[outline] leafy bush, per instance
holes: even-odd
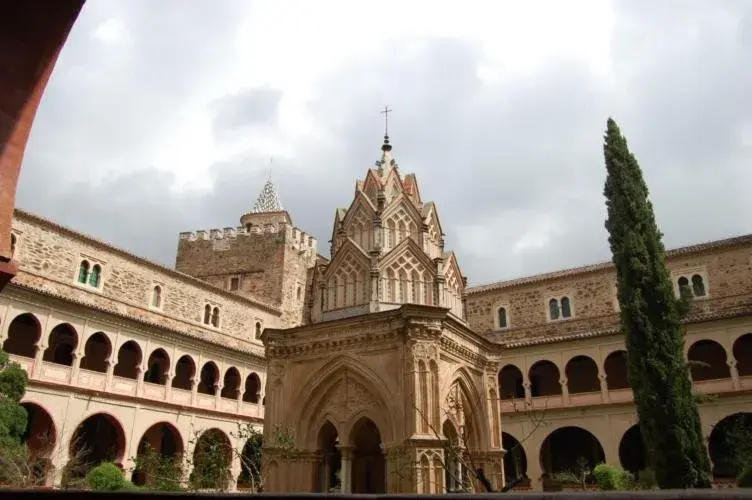
[[[748,463],[742,470],[740,474],[737,479],[737,486],[741,488],[748,488],[752,487],[752,463]]]
[[[658,487],[657,479],[654,471],[650,468],[646,468],[638,473],[638,478],[636,484],[637,489],[646,490],[657,489]]]
[[[601,463],[594,468],[593,473],[597,484],[600,490],[629,490],[634,488],[634,479],[631,473],[622,469],[605,463]]]
[[[123,471],[113,463],[109,462],[104,462],[90,470],[86,476],[86,483],[92,490],[99,491],[115,491],[131,487],[130,482],[126,480]]]

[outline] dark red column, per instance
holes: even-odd
[[[43,93],[61,49],[83,5],[86,0],[0,0],[0,291],[16,273],[17,265],[11,258],[10,237],[16,190],[22,161],[33,120]]]

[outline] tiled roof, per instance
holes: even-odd
[[[35,214],[16,208],[14,212],[14,217],[26,218],[45,225],[75,238],[85,240],[89,243],[134,261],[139,264],[144,265],[165,273],[185,282],[190,285],[205,289],[234,301],[244,302],[251,306],[257,307],[278,315],[281,312],[279,308],[260,299],[246,297],[214,286],[204,281],[166,266],[136,255],[108,243],[67,227]]]
[[[250,213],[257,213],[280,212],[284,210],[281,203],[277,190],[271,180],[268,180],[263,187]]]
[[[70,296],[61,294],[44,287],[35,286],[30,283],[23,283],[13,280],[10,285],[17,288],[26,290],[98,311],[121,319],[143,324],[164,331],[182,335],[204,342],[238,352],[254,355],[260,358],[265,358],[264,348],[250,343],[246,340],[235,337],[226,333],[219,333],[224,338],[224,342],[216,342],[203,337],[197,333],[186,329],[176,329],[168,326],[163,323],[152,321],[144,317],[135,317],[131,315],[125,314],[89,303]],[[193,326],[201,330],[205,330],[210,334],[217,334],[218,332],[210,331],[198,324]],[[236,346],[231,346],[229,340],[235,341]],[[241,347],[241,344],[247,346],[247,349]]]
[[[506,342],[497,342],[504,348],[509,349],[564,342],[597,337],[620,334],[621,330],[621,326],[614,326],[597,330],[585,331],[573,334],[542,337]],[[748,305],[735,308],[712,312],[700,312],[692,314],[682,322],[683,324],[694,323],[752,315],[752,310]]]
[[[469,295],[476,294],[523,285],[537,283],[550,280],[606,270],[614,268],[612,262],[602,262],[600,263],[535,275],[470,287],[465,291]],[[740,236],[682,247],[665,251],[667,258],[706,251],[719,248],[748,245],[752,244],[752,234]]]

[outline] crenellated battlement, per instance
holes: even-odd
[[[284,223],[270,224],[258,225],[247,227],[241,226],[235,227],[215,228],[204,230],[181,232],[179,236],[181,240],[195,241],[206,240],[218,240],[269,234],[278,234],[283,233],[287,241],[300,246],[301,251],[311,249],[315,254],[317,246],[317,239],[299,228]]]

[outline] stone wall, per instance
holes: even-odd
[[[303,323],[310,271],[316,262],[316,239],[290,225],[278,222],[277,224],[256,225],[249,227],[230,228],[181,233],[176,258],[176,269],[196,277],[219,288],[245,296],[261,297],[281,309],[281,324],[285,326],[296,326]],[[237,290],[232,289],[232,279],[237,279]]]
[[[616,274],[610,262],[596,265],[469,288],[467,294],[467,319],[473,329],[496,341],[510,343],[535,339],[577,335],[619,328],[619,309],[616,297]],[[752,236],[745,236],[667,251],[667,262],[675,288],[678,294],[678,280],[683,275],[690,281],[695,274],[702,277],[706,295],[694,299],[693,314],[694,319],[707,319],[721,315],[731,315],[752,310]],[[571,306],[571,318],[551,320],[549,316],[549,299],[569,297]],[[507,327],[501,328],[497,317],[499,307],[505,307],[507,316]]]
[[[280,325],[280,310],[272,305],[218,289],[202,281],[132,255],[36,216],[16,209],[13,228],[16,239],[15,258],[20,261],[20,270],[14,281],[15,285],[67,300],[110,313],[161,326],[191,336],[221,345],[249,352],[263,352],[263,346],[255,336],[255,323],[259,322],[263,327]],[[79,283],[77,278],[82,260],[101,266],[102,271],[99,288]],[[205,305],[219,308],[219,327],[203,323]],[[161,304],[156,308],[152,303],[154,286],[161,288]]]

